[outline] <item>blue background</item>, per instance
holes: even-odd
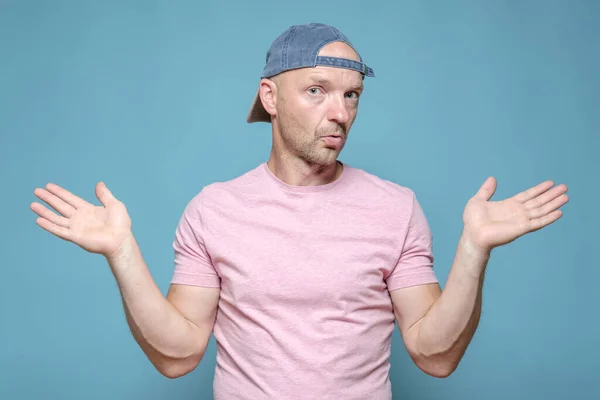
[[[126,325],[118,289],[105,261],[38,228],[30,208],[34,189],[52,181],[97,204],[93,186],[102,179],[128,207],[143,254],[159,287],[166,293],[173,268],[172,239],[183,207],[206,183],[234,178],[267,159],[271,143],[269,125],[244,123],[269,44],[291,24],[322,21],[336,26],[348,35],[378,76],[368,80],[358,116],[341,160],[415,190],[433,229],[437,276],[445,284],[460,235],[464,205],[489,175],[497,177],[499,186],[494,200],[505,198],[549,178],[569,186],[570,202],[561,221],[494,251],[487,273],[481,324],[458,370],[447,379],[430,378],[411,364],[397,331],[393,336],[392,378],[394,399],[530,399],[600,398],[600,349],[598,239],[600,92],[600,1],[574,1],[271,1],[0,1],[0,141],[2,269],[0,299],[0,399],[210,399],[216,354],[213,341],[199,368],[175,381],[159,376],[134,341]]]

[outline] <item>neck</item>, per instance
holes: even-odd
[[[272,149],[267,165],[271,172],[279,179],[288,185],[299,186],[312,186],[328,184],[336,180],[341,174],[344,166],[338,161],[326,165],[312,164],[293,156],[279,154],[275,149]]]

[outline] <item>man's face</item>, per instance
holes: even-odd
[[[273,120],[276,146],[284,153],[295,158],[299,158],[310,165],[330,165],[336,161],[345,144],[351,127],[357,115],[359,99],[363,86],[363,77],[361,73],[348,69],[319,66],[315,68],[308,68],[289,71],[281,74],[274,79],[277,86],[276,102],[275,106],[276,114]],[[318,55],[348,58],[359,61],[358,56],[350,46],[340,42],[335,42],[324,47]]]

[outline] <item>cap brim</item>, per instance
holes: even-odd
[[[271,117],[269,113],[265,110],[260,99],[259,95],[258,90],[255,96],[251,107],[246,120],[248,123],[259,122],[266,122],[271,123]]]

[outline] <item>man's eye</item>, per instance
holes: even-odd
[[[308,91],[310,94],[317,94],[321,91],[320,90],[319,88],[312,88],[308,89]]]

